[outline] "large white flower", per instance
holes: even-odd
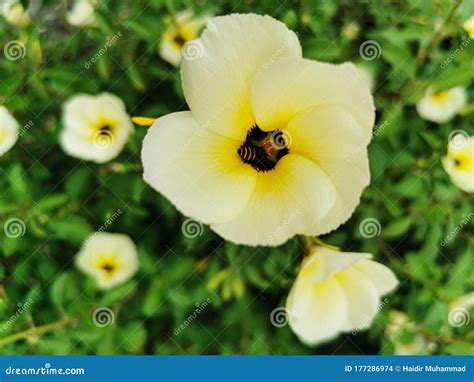
[[[81,94],[74,96],[65,103],[63,113],[63,121],[64,127],[60,139],[60,143],[65,152],[72,156],[82,159],[103,163],[114,158],[121,152],[133,130],[133,125],[129,116],[126,111],[124,103],[117,96],[107,93],[103,93],[96,96]]]
[[[4,106],[0,106],[0,156],[4,155],[8,151],[11,149],[16,142],[18,138],[19,124],[15,119]]]
[[[163,194],[184,214],[205,223],[227,240],[248,245],[279,245],[296,234],[318,235],[334,230],[351,216],[370,177],[366,147],[371,137],[374,118],[374,105],[369,89],[353,64],[348,63],[335,65],[303,59],[298,37],[282,23],[270,17],[251,14],[235,14],[211,19],[201,37],[193,42],[203,50],[199,57],[184,58],[181,70],[183,91],[191,111],[174,113],[158,119],[149,130],[144,141],[142,155],[144,178],[150,185]]]
[[[179,66],[181,62],[183,53],[186,55],[199,55],[200,46],[186,45],[191,41],[197,38],[199,32],[205,25],[209,17],[207,16],[195,17],[192,11],[185,11],[179,13],[172,19],[168,21],[168,25],[161,38],[159,49],[160,56],[169,63],[175,66]]]
[[[100,289],[108,289],[121,284],[125,282],[135,274],[139,266],[136,247],[132,240],[127,235],[121,234],[105,233],[97,232],[88,237],[81,250],[76,256],[76,264],[78,268],[95,279]]]
[[[443,167],[450,177],[453,183],[462,190],[470,193],[474,192],[474,136],[469,137],[464,134],[460,133],[453,136],[448,145],[448,151],[446,156],[442,160]]]
[[[380,308],[379,302],[381,296],[391,291],[397,286],[398,282],[391,270],[383,265],[369,259],[370,255],[363,253],[344,253],[323,247],[314,247],[303,262],[301,269],[287,299],[286,309],[289,315],[291,328],[301,341],[309,345],[314,345],[328,340],[341,333],[364,329],[369,327]]]
[[[453,118],[466,103],[466,93],[464,88],[460,87],[455,87],[446,91],[434,92],[430,89],[428,89],[423,98],[417,103],[416,107],[419,115],[424,119],[437,123],[443,123],[447,122]]]
[[[7,21],[9,23],[14,26],[21,27],[25,27],[29,25],[31,21],[28,11],[24,8],[20,1],[16,0],[5,0],[1,3],[1,8],[2,14]]]
[[[97,23],[95,13],[95,8],[97,4],[97,0],[75,0],[73,4],[71,9],[67,12],[66,17],[68,23],[74,26],[92,26]]]

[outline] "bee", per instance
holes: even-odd
[[[256,160],[257,156],[257,152],[255,148],[250,146],[243,145],[238,149],[238,153],[243,160],[248,163],[254,162]]]

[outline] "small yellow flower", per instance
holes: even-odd
[[[446,156],[442,160],[443,167],[450,177],[453,183],[462,190],[470,193],[474,192],[474,136],[469,137],[465,134],[459,133],[452,137],[448,145],[448,151]]]
[[[131,278],[136,272],[139,266],[136,248],[134,243],[127,235],[97,232],[88,237],[80,252],[76,256],[76,264],[78,268],[95,279],[99,288],[104,289],[109,289],[118,285],[122,284]]]
[[[282,23],[270,17],[251,14],[235,14],[211,19],[201,37],[193,42],[201,48],[202,56],[184,57],[181,69],[183,91],[191,111],[173,113],[158,119],[149,129],[143,145],[142,156],[145,181],[167,197],[185,215],[207,224],[225,239],[239,244],[276,246],[283,243],[296,234],[317,235],[333,230],[350,217],[358,203],[363,190],[369,183],[370,175],[366,148],[371,138],[374,119],[374,103],[368,87],[353,64],[334,65],[303,59],[298,37]]]
[[[474,40],[474,15],[472,16],[464,22],[463,27],[464,30],[469,34],[470,38],[473,38]]]
[[[423,97],[416,105],[418,113],[423,119],[437,123],[443,123],[447,122],[453,118],[466,103],[466,91],[461,87],[457,87],[444,91],[434,92],[429,88]]]
[[[175,18],[168,21],[168,26],[161,38],[159,49],[160,56],[165,60],[174,66],[179,66],[181,62],[183,48],[185,44],[197,38],[199,32],[205,25],[210,16],[195,17],[192,11],[184,11],[184,12],[178,13]]]
[[[127,142],[130,134],[133,130],[133,125],[122,101],[114,95],[106,93],[95,96],[82,94],[76,95],[66,102],[63,109],[63,120],[64,128],[60,137],[60,143],[65,152],[72,156],[82,159],[103,163],[115,158],[121,151]]]
[[[31,22],[31,20],[27,10],[25,10],[22,4],[17,0],[5,0],[2,5],[2,14],[7,21],[9,23],[14,26],[20,27],[24,27],[28,26]]]
[[[356,22],[351,22],[344,27],[343,31],[343,35],[349,40],[353,40],[357,38],[360,32],[360,25]]]
[[[324,247],[314,247],[303,262],[301,269],[287,299],[286,308],[289,315],[289,323],[292,329],[301,341],[309,345],[314,345],[328,340],[343,332],[355,331],[370,327],[375,316],[381,308],[380,301],[381,296],[390,292],[397,286],[398,282],[391,270],[383,265],[369,259],[370,255],[362,253],[344,253]]]
[[[66,19],[68,23],[74,26],[93,26],[97,24],[95,13],[95,8],[97,4],[97,0],[75,0],[73,4],[71,9],[66,13]]]
[[[18,138],[19,124],[4,106],[0,106],[0,156],[4,155],[8,151],[11,149],[16,142]]]

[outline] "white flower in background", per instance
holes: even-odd
[[[63,109],[63,120],[64,128],[60,137],[60,143],[65,152],[74,157],[99,163],[104,163],[114,158],[120,153],[127,142],[130,134],[133,130],[133,125],[129,116],[126,111],[124,103],[117,96],[107,93],[95,96],[83,94],[75,95],[66,102]]]
[[[165,196],[186,216],[206,224],[225,239],[239,244],[277,246],[297,234],[316,235],[326,233],[336,228],[350,217],[360,200],[360,196],[370,179],[367,150],[371,137],[375,114],[373,100],[368,87],[353,64],[334,65],[303,59],[298,37],[282,23],[270,17],[251,14],[235,14],[211,19],[201,37],[193,42],[203,50],[200,58],[184,58],[181,69],[183,91],[191,111],[173,113],[158,119],[149,129],[143,145],[142,156],[145,181]]]
[[[463,28],[470,36],[470,38],[474,38],[474,15],[472,16],[464,22],[463,27]]]
[[[121,234],[97,232],[89,236],[86,240],[81,250],[76,256],[76,264],[78,268],[96,280],[98,287],[102,289],[109,289],[118,285],[122,284],[131,278],[137,272],[139,265],[136,247],[133,241],[127,235]]]
[[[417,103],[416,107],[419,115],[424,119],[437,123],[445,123],[452,119],[466,103],[467,99],[465,88],[459,87],[455,87],[448,90],[436,92],[428,89],[423,98]]]
[[[8,151],[11,149],[16,142],[18,138],[19,124],[15,119],[4,106],[0,106],[0,156],[4,155]]]
[[[31,21],[30,17],[27,10],[26,11],[20,1],[16,0],[5,0],[1,3],[1,9],[3,17],[7,20],[7,22],[14,26],[21,27],[25,27],[29,25]]]
[[[422,353],[424,353],[432,347],[431,344],[428,344],[426,339],[422,334],[418,333],[418,327],[414,322],[410,322],[407,317],[403,312],[392,310],[389,314],[389,322],[386,327],[386,332],[394,346],[394,355],[416,355]],[[403,333],[408,333],[412,340],[408,342],[403,342]]]
[[[392,291],[398,284],[396,277],[390,269],[381,264],[369,259],[370,254],[360,253],[345,253],[323,247],[314,247],[304,260],[300,271],[287,299],[286,308],[290,318],[290,327],[304,344],[313,345],[329,340],[341,333],[359,330],[370,327],[375,316],[380,309],[380,297]]]
[[[448,151],[446,156],[442,160],[443,167],[448,174],[455,185],[462,190],[470,193],[474,192],[474,136],[468,136],[461,133],[452,137],[448,145]]]
[[[74,26],[92,26],[96,24],[95,8],[97,4],[97,0],[75,0],[73,4],[71,9],[67,12],[66,17],[68,23]]]
[[[199,17],[195,17],[192,11],[185,11],[177,14],[175,18],[168,20],[168,26],[167,28],[161,37],[159,48],[159,53],[162,58],[174,66],[179,66],[182,59],[183,49],[187,43],[197,38],[200,31],[206,24],[209,19],[208,15]]]

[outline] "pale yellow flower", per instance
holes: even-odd
[[[314,345],[331,339],[341,333],[361,330],[370,327],[376,314],[383,307],[380,303],[380,298],[394,289],[398,283],[397,279],[390,269],[370,259],[370,255],[362,253],[345,253],[323,247],[314,247],[304,260],[301,269],[288,297],[286,307],[289,317],[289,323],[292,329],[301,341],[309,345]]]
[[[298,37],[282,23],[270,17],[251,14],[234,14],[211,19],[201,38],[193,41],[203,52],[199,57],[184,58],[181,70],[183,91],[191,111],[174,113],[158,119],[149,130],[143,145],[142,157],[145,181],[167,197],[185,215],[207,224],[222,237],[233,242],[250,245],[280,245],[296,234],[317,235],[331,231],[349,218],[358,204],[362,191],[369,183],[370,177],[366,147],[371,138],[374,119],[374,105],[369,89],[353,64],[347,63],[335,65],[303,59]]]
[[[450,177],[453,183],[462,190],[470,193],[474,192],[474,136],[469,137],[464,134],[460,133],[453,136],[448,145],[448,151],[446,156],[442,160],[443,167]]]
[[[0,106],[0,156],[4,155],[8,151],[12,148],[18,139],[19,125],[15,119],[4,106]]]
[[[97,0],[74,0],[72,7],[66,14],[66,19],[70,25],[79,27],[84,26],[93,26],[97,24],[95,13],[95,8],[97,4]]]
[[[210,16],[195,17],[192,11],[183,11],[185,12],[178,13],[175,18],[168,21],[168,25],[161,38],[159,49],[160,56],[169,63],[175,66],[179,66],[181,62],[183,53],[183,49],[186,49],[186,44],[197,38],[200,31],[205,25]]]
[[[139,266],[136,247],[132,240],[126,235],[121,234],[105,233],[97,232],[88,237],[80,252],[76,256],[76,266],[85,273],[94,278],[99,288],[104,289],[109,289],[124,283],[132,277],[137,271]]]
[[[63,120],[64,128],[60,137],[60,143],[64,151],[70,155],[81,159],[90,160],[99,163],[104,163],[114,158],[121,152],[133,130],[133,125],[121,99],[112,94],[103,93],[96,96],[81,94],[75,95],[66,102],[63,109]]]
[[[423,98],[417,103],[416,107],[419,115],[424,119],[437,123],[444,123],[450,121],[466,103],[467,98],[465,89],[461,87],[455,87],[451,89],[437,92],[434,92],[430,89],[428,89]]]
[[[17,0],[4,0],[1,8],[3,17],[7,20],[7,22],[14,26],[21,27],[25,27],[29,25],[31,21],[28,11],[24,9],[23,5]]]
[[[463,27],[464,30],[469,34],[470,38],[474,38],[474,15],[472,16],[464,22]]]
[[[461,308],[466,309],[464,310],[469,310],[474,307],[474,292],[469,292],[471,293],[466,294],[455,299],[450,302],[449,307],[450,309]]]

